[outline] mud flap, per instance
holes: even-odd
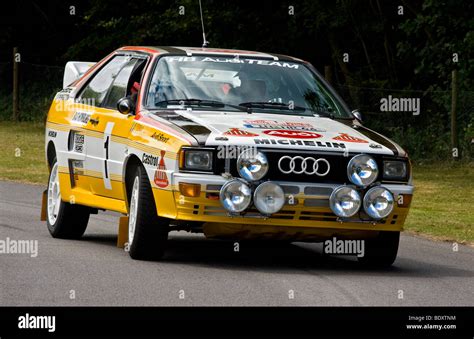
[[[126,243],[128,242],[128,227],[129,217],[127,216],[123,216],[119,218],[119,225],[117,241],[117,247],[122,248],[124,248]]]
[[[40,220],[42,221],[46,221],[47,219],[47,190],[44,190],[42,194],[42,200],[41,213]]]

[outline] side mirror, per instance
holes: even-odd
[[[356,109],[351,112],[354,117],[360,122],[362,123],[363,121],[362,115],[360,111],[358,110],[360,109]]]
[[[117,103],[117,108],[119,112],[126,115],[134,112],[135,106],[133,102],[130,97],[122,97]]]

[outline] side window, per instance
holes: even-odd
[[[87,102],[94,106],[101,106],[111,85],[124,65],[130,62],[130,57],[126,56],[115,56],[112,60],[107,63],[93,78],[85,88],[80,97],[81,102]]]
[[[132,58],[124,65],[115,78],[111,87],[104,101],[103,106],[109,108],[115,109],[117,104],[118,100],[128,95],[127,91],[129,86],[129,82],[132,74],[136,68],[137,63],[139,60],[135,58]]]

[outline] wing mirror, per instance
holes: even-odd
[[[117,108],[119,112],[125,115],[133,113],[135,109],[135,105],[131,98],[129,97],[122,97],[117,103]]]
[[[361,123],[363,122],[363,120],[361,112],[360,113],[359,109],[356,109],[351,112],[354,117]]]

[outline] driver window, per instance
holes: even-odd
[[[122,68],[118,73],[114,80],[106,97],[103,106],[107,108],[115,109],[118,101],[123,97],[131,95],[131,84],[132,78],[135,78],[134,74],[136,74],[137,64],[141,64],[143,60],[131,58]]]
[[[109,89],[112,83],[124,65],[130,61],[130,58],[126,56],[122,56],[118,55],[120,56],[116,56],[103,67],[92,79],[87,86],[83,90],[79,100],[82,102],[86,102],[93,106],[100,107],[103,103]]]

